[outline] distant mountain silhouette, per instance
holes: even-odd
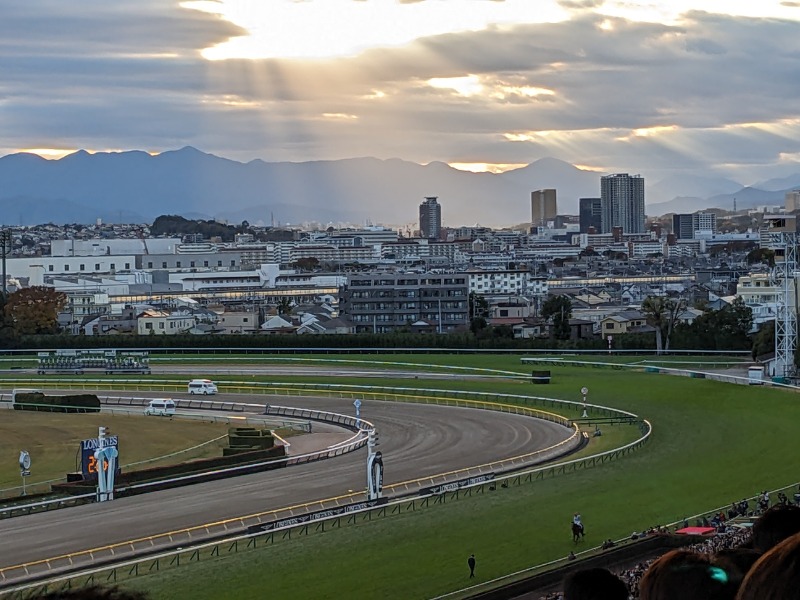
[[[693,197],[700,199],[720,195],[734,193],[743,187],[740,183],[728,179],[684,174],[666,178],[654,183],[646,183],[646,202],[652,208],[656,205],[676,199]]]
[[[530,221],[530,192],[541,188],[557,188],[559,213],[577,214],[578,198],[599,196],[601,173],[582,170],[555,158],[543,158],[527,166],[501,174],[464,172],[437,161],[424,166],[399,159],[381,160],[369,157],[330,161],[268,163],[258,159],[244,163],[211,155],[190,147],[153,156],[141,151],[90,154],[82,150],[58,160],[46,160],[31,154],[15,154],[0,158],[0,215],[7,224],[92,222],[98,217],[107,222],[150,222],[160,214],[177,214],[236,221],[292,223],[315,222],[372,222],[400,224],[417,221],[419,203],[427,196],[439,196],[445,226],[476,225],[499,226]],[[736,192],[737,184],[725,180],[699,179],[688,187],[702,191],[668,195],[671,184],[659,182],[657,195],[673,198],[677,195],[705,197],[726,193],[737,196],[738,205],[775,203],[764,198],[783,197],[780,192]],[[694,207],[696,211],[706,206],[701,199]],[[648,207],[648,214],[658,214]]]

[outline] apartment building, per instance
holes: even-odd
[[[467,271],[469,286],[469,291],[482,295],[547,295],[548,288],[547,279],[543,277],[536,277],[532,272],[525,270],[504,269],[506,270],[483,270]]]
[[[339,306],[340,315],[354,324],[356,333],[372,332],[385,333],[408,327],[416,327],[444,333],[469,325],[468,279],[466,274],[453,274],[371,273],[351,276],[341,291]]]

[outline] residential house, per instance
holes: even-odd
[[[293,323],[278,315],[276,315],[268,318],[265,322],[261,324],[260,329],[261,333],[270,334],[294,334],[297,328]]]
[[[223,328],[223,333],[229,334],[236,333],[256,333],[259,329],[259,318],[256,310],[241,310],[237,311],[225,311],[218,315],[218,325]]]
[[[592,339],[594,336],[594,324],[592,321],[583,319],[572,318],[569,319],[570,333],[570,340],[575,341]]]
[[[341,317],[337,317],[324,322],[323,325],[325,329],[324,334],[350,334],[355,332],[355,325],[351,322]]]
[[[623,311],[606,317],[600,321],[601,335],[604,337],[634,332],[640,332],[648,330],[649,326],[648,327],[645,316],[641,312],[632,310],[628,311]]]

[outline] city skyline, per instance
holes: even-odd
[[[551,156],[594,171],[641,173],[653,182],[675,173],[727,177],[745,185],[800,172],[800,115],[794,101],[800,89],[796,71],[798,2],[640,2],[548,0],[378,2],[374,0],[279,1],[257,4],[236,0],[216,2],[119,1],[112,4],[90,0],[77,7],[49,0],[5,6],[0,32],[4,50],[0,65],[0,125],[4,133],[0,155],[29,150],[51,159],[82,148],[91,152],[137,149],[157,153],[188,145],[238,160],[292,161],[329,160],[360,156],[403,159],[420,163],[442,161],[460,169],[502,171]]]

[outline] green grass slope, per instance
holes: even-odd
[[[543,395],[579,401],[581,386],[589,387],[589,402],[629,410],[653,422],[653,439],[636,453],[592,469],[456,501],[374,521],[225,556],[130,580],[127,585],[152,591],[154,598],[398,598],[429,598],[468,586],[466,558],[473,551],[478,558],[477,581],[485,581],[563,557],[574,548],[568,526],[572,512],[581,511],[588,531],[586,546],[598,544],[604,539],[626,537],[631,531],[672,521],[719,506],[766,489],[781,487],[799,479],[800,437],[793,434],[793,425],[800,417],[800,395],[791,392],[655,374],[575,367],[554,367],[551,386],[499,382],[386,379],[379,384],[486,391],[497,393]],[[454,363],[526,372],[515,357],[459,357]],[[403,357],[398,360],[425,363],[429,356]],[[376,385],[376,381],[365,378],[352,384]],[[392,457],[384,456],[389,471]]]

